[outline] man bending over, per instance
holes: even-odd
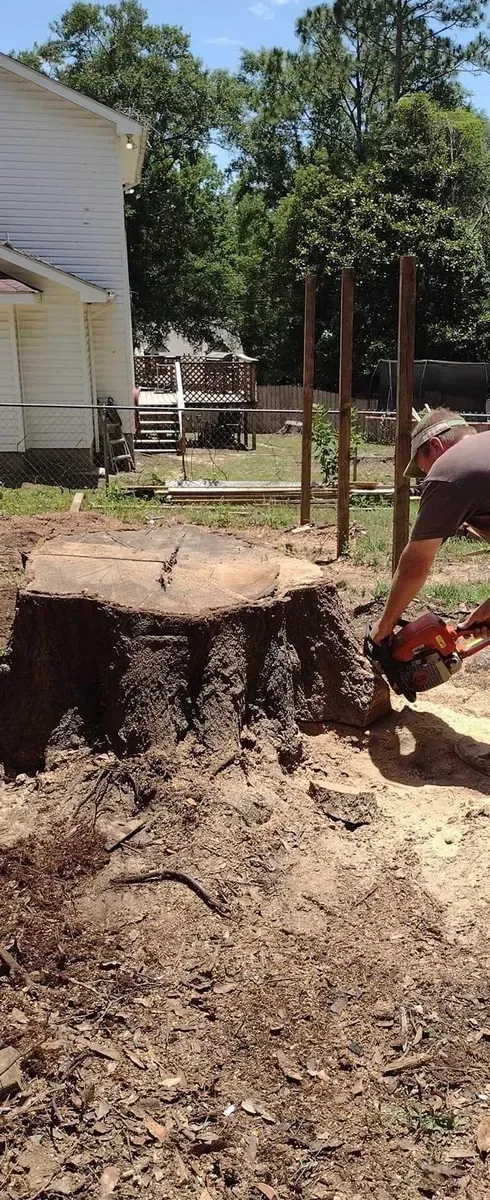
[[[479,434],[459,415],[444,409],[437,409],[423,417],[413,430],[411,460],[405,472],[406,476],[426,475],[418,513],[408,544],[402,553],[382,615],[373,628],[373,639],[377,644],[391,635],[401,615],[425,584],[438,550],[444,541],[455,534],[464,523],[469,525],[490,543],[490,431]],[[461,624],[462,629],[476,626],[476,636],[490,636],[490,597]]]

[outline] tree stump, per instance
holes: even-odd
[[[263,717],[286,744],[301,722],[342,722],[362,726],[390,707],[388,693],[363,660],[335,588],[312,563],[248,544],[233,537],[186,525],[162,529],[89,533],[41,542],[28,559],[25,585],[19,593],[11,638],[0,672],[0,757],[9,771],[40,769],[53,735],[74,712],[84,728],[107,738],[118,755],[132,755],[156,745],[170,755],[190,733],[218,757],[238,747],[242,728]]]

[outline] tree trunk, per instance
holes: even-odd
[[[286,745],[294,740],[298,722],[338,721],[363,726],[389,707],[387,688],[373,678],[351,633],[336,590],[311,563],[274,554],[229,537],[186,526],[159,530],[93,534],[48,542],[34,550],[28,565],[28,583],[19,595],[11,639],[0,677],[0,757],[9,771],[40,769],[50,740],[74,713],[87,738],[104,736],[119,756],[132,755],[157,745],[171,758],[180,742],[197,740],[217,758],[239,748],[241,728],[265,717],[274,738]]]
[[[402,85],[402,62],[403,40],[403,0],[396,0],[395,37],[395,46],[394,77],[393,86],[394,104],[398,103],[401,95]]]

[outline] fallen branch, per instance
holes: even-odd
[[[128,884],[139,884],[163,881],[171,881],[180,883],[189,888],[213,911],[224,917],[227,915],[227,909],[223,904],[211,896],[197,880],[185,873],[178,870],[162,869],[140,874],[118,876],[111,882],[111,886],[122,886]]]
[[[223,759],[210,771],[210,778],[215,778],[220,772],[224,770],[229,766],[233,764],[237,759],[239,753],[236,749],[234,752],[229,754]]]
[[[11,972],[18,975],[28,986],[34,990],[41,990],[40,985],[35,982],[29,974],[16,960],[5,947],[0,945],[0,958]]]
[[[405,1055],[384,1065],[381,1069],[381,1075],[392,1075],[399,1074],[406,1070],[414,1070],[431,1062],[434,1056],[434,1051],[430,1052],[422,1052],[415,1054]]]
[[[365,903],[378,891],[380,885],[379,882],[374,885],[364,894],[358,899],[354,902],[353,907],[356,908]]]
[[[302,893],[302,898],[308,902],[314,905],[324,912],[330,916],[334,915],[337,916],[338,914],[335,910],[330,907],[325,903],[318,898],[310,894],[306,893]]]
[[[146,827],[147,823],[146,819],[141,821],[123,835],[116,841],[106,845],[105,848],[108,854],[113,852],[134,837],[137,833],[142,831]]]

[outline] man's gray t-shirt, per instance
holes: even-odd
[[[462,524],[468,523],[490,541],[490,431],[466,436],[446,451],[434,464],[428,473],[421,498],[418,515],[411,536],[411,540],[445,539],[454,535]]]

